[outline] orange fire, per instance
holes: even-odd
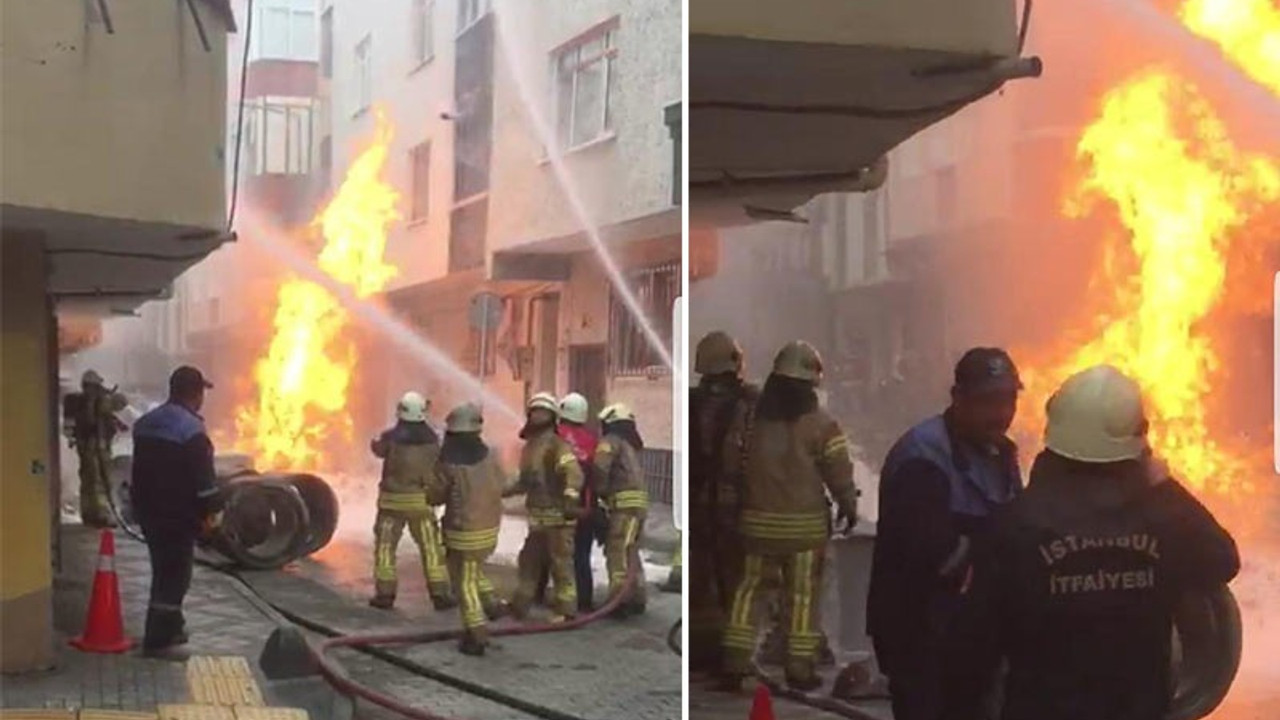
[[[236,419],[239,451],[252,455],[260,467],[315,471],[333,468],[333,449],[349,446],[353,432],[346,400],[358,359],[356,346],[349,333],[349,314],[327,290],[311,282],[295,278],[285,281],[278,289],[273,338],[264,356],[255,364],[254,375],[258,395],[255,403],[241,408]],[[397,270],[382,260],[389,226],[399,218],[396,206],[400,195],[382,177],[392,133],[380,112],[373,142],[351,165],[337,193],[311,223],[324,239],[317,261],[322,270],[363,297],[380,292],[395,275]]]
[[[1069,219],[1112,213],[1123,227],[1125,237],[1107,248],[1107,259],[1093,286],[1111,300],[1085,337],[1072,338],[1073,344],[1046,360],[1043,353],[1025,353],[1033,359],[1021,423],[1027,428],[1043,428],[1044,401],[1067,376],[1092,364],[1111,363],[1137,379],[1146,394],[1154,451],[1168,462],[1176,475],[1198,491],[1237,499],[1252,490],[1249,453],[1216,435],[1207,416],[1208,396],[1227,376],[1212,325],[1226,298],[1228,261],[1236,244],[1256,243],[1242,236],[1247,223],[1280,197],[1280,165],[1275,157],[1247,152],[1233,143],[1221,118],[1195,87],[1166,68],[1150,68],[1115,86],[1102,100],[1100,114],[1083,132],[1076,147],[1083,174],[1062,207]],[[1280,13],[1270,0],[1187,0],[1178,11],[1188,29],[1220,44],[1227,56],[1255,79],[1280,93]]]

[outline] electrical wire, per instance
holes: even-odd
[[[242,56],[236,130],[236,143],[234,152],[232,184],[227,229],[229,233],[233,229],[237,209],[240,174],[241,150],[243,142],[245,95],[247,83],[247,66],[251,46],[254,11],[254,0],[248,0],[244,40],[244,49]]]

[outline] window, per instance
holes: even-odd
[[[413,15],[411,19],[412,45],[414,67],[420,66],[434,57],[434,0],[413,0]]]
[[[354,85],[353,114],[359,115],[370,107],[372,100],[372,66],[371,47],[372,39],[371,35],[367,35],[356,45],[355,52],[356,76]]]
[[[431,146],[428,141],[411,148],[410,155],[412,173],[411,220],[421,220],[427,218],[429,209],[430,169]]]
[[[610,91],[614,78],[617,52],[616,43],[617,25],[607,25],[578,38],[557,52],[554,58],[554,84],[557,131],[557,139],[562,148],[574,148],[604,137],[611,132]]]
[[[333,77],[333,9],[329,8],[322,14],[320,29],[320,60],[322,77],[329,79]]]
[[[615,375],[635,375],[647,373],[651,367],[663,365],[661,356],[651,345],[648,337],[621,297],[615,291],[611,293],[609,347],[611,373]],[[665,346],[670,348],[672,339],[672,316],[675,299],[680,295],[681,269],[679,262],[673,262],[630,273],[628,281],[648,320]]]
[[[268,97],[248,102],[245,109],[245,144],[243,149],[248,175],[281,174],[301,175],[311,172],[312,144],[312,101],[308,99],[280,98]]]
[[[258,14],[255,19],[259,24],[260,30],[255,29],[253,40],[254,50],[250,53],[254,59],[317,60],[317,38],[316,17],[313,0],[266,0],[257,6]]]
[[[458,0],[458,15],[457,30],[460,35],[481,19],[490,9],[490,0]]]

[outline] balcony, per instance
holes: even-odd
[[[49,290],[59,297],[60,306],[102,314],[131,308],[162,292],[176,276],[220,244],[227,237],[225,192],[227,72],[227,33],[235,29],[227,0],[202,0],[198,2],[22,2],[5,4],[1,55],[4,63],[2,212],[5,241],[41,241],[53,260]]]
[[[855,2],[800,0],[784,3],[732,0],[690,0],[690,199],[694,225],[725,227],[788,211],[823,193],[865,191],[881,184],[887,173],[886,152],[916,133],[999,89],[1009,79],[1039,75],[1039,60],[1021,58],[1021,33],[1014,0],[862,0]]]

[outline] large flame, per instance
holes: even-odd
[[[1257,82],[1280,94],[1280,9],[1273,0],[1186,0],[1179,9],[1179,18],[1186,27],[1196,34],[1214,42],[1232,61]]]
[[[1216,440],[1206,420],[1206,399],[1222,373],[1211,330],[1204,324],[1224,295],[1228,249],[1234,235],[1261,206],[1280,197],[1280,167],[1268,157],[1246,153],[1233,145],[1221,120],[1192,86],[1157,68],[1133,78],[1106,94],[1099,118],[1084,130],[1076,149],[1086,172],[1063,207],[1071,218],[1113,209],[1128,233],[1128,248],[1111,248],[1115,254],[1130,253],[1138,272],[1124,275],[1108,263],[1098,287],[1110,288],[1114,301],[1094,329],[1097,337],[1058,360],[1029,372],[1026,423],[1043,428],[1043,401],[1070,374],[1091,365],[1109,362],[1137,379],[1144,389],[1153,426],[1152,446],[1192,487],[1213,492],[1230,492],[1249,485],[1239,461]]]
[[[236,420],[239,450],[251,454],[259,466],[296,470],[321,470],[333,467],[333,450],[350,445],[352,429],[346,402],[357,360],[357,349],[349,332],[349,314],[328,291],[309,281],[294,278],[285,281],[278,290],[273,337],[265,355],[258,360],[253,373],[257,389],[256,402],[241,408]],[[373,142],[351,165],[337,193],[312,222],[325,242],[318,255],[318,267],[362,297],[381,291],[397,271],[382,261],[389,226],[399,218],[396,207],[400,195],[382,177],[392,133],[380,112]]]

